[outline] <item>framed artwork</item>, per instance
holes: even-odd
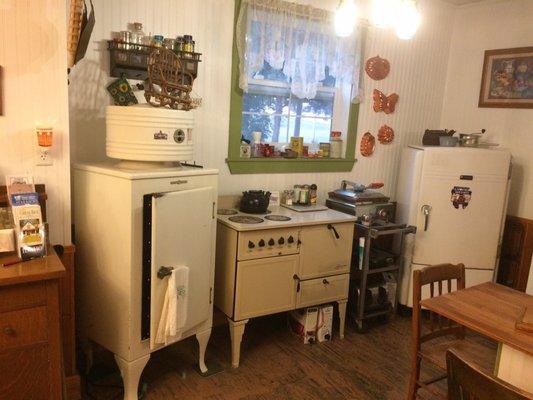
[[[484,61],[480,93],[478,107],[533,108],[533,47],[518,48],[491,50],[485,51]]]

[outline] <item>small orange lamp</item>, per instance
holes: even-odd
[[[53,142],[53,128],[51,127],[37,127],[36,130],[38,142],[39,147],[51,147]]]

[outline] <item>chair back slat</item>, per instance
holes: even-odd
[[[525,392],[492,375],[487,374],[475,366],[460,358],[456,352],[452,350],[448,350],[446,355],[448,382],[448,400],[483,400],[487,399],[508,400],[533,400],[533,395]]]
[[[463,264],[438,264],[440,265],[430,266],[413,272],[413,338],[415,345],[419,348],[425,336],[438,337],[440,332],[444,336],[453,332],[460,337],[464,337],[464,328],[458,326],[452,321],[443,317],[437,313],[437,317],[428,309],[429,329],[430,333],[422,334],[422,310],[420,304],[422,297],[422,287],[428,285],[429,287],[429,293],[430,297],[440,296],[444,294],[444,286],[443,282],[446,282],[448,293],[452,293],[452,281],[456,281],[457,289],[464,289],[465,285],[465,268]]]

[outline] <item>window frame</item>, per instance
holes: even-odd
[[[240,158],[241,132],[241,123],[243,108],[243,92],[239,85],[239,61],[236,37],[236,27],[240,8],[241,0],[235,0],[234,23],[232,54],[229,135],[228,156],[226,160],[231,174],[281,173],[328,172],[350,172],[356,162],[355,153],[359,104],[350,104],[348,115],[348,124],[345,139],[345,157],[341,159],[318,158],[313,159],[257,158]]]

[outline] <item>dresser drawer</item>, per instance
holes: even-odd
[[[31,308],[8,312],[0,313],[0,349],[4,350],[8,349],[46,341],[47,339],[47,313],[46,306]]]
[[[303,281],[300,282],[300,290],[297,296],[297,308],[325,303],[331,301],[343,299],[348,297],[349,280],[350,274],[343,274],[341,275],[331,276]]]
[[[44,281],[29,284],[0,287],[0,313],[3,312],[24,308],[33,307],[38,305],[42,305],[46,303],[46,289]]]

